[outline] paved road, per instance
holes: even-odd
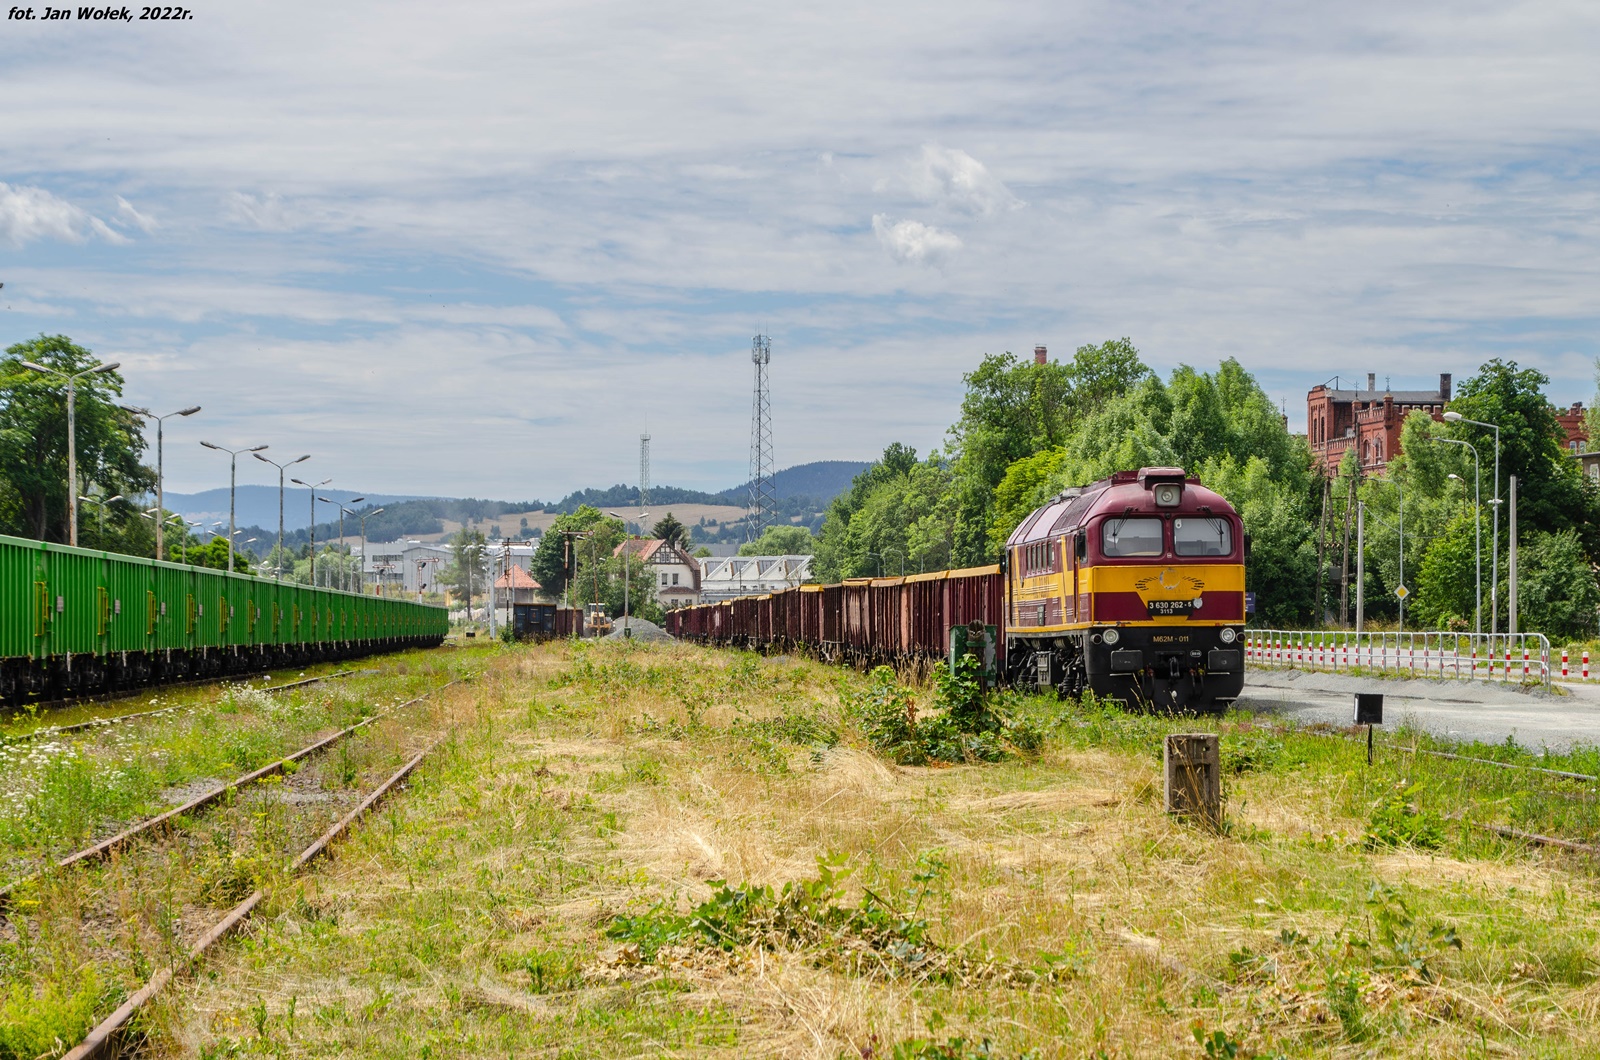
[[[1479,681],[1375,680],[1328,674],[1253,669],[1248,671],[1245,689],[1236,706],[1253,712],[1276,714],[1303,722],[1349,725],[1353,718],[1353,691],[1385,693],[1386,729],[1407,721],[1428,732],[1457,739],[1499,743],[1509,736],[1525,747],[1564,751],[1574,744],[1600,744],[1600,687],[1566,685],[1567,696],[1527,693],[1501,685]]]

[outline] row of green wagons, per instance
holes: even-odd
[[[392,596],[370,596],[185,565],[0,535],[0,697],[11,703],[116,690],[144,684],[252,672],[442,643],[449,625],[445,609]]]

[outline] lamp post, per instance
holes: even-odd
[[[164,420],[173,416],[186,417],[201,411],[201,406],[194,406],[161,416],[153,415],[148,408],[124,405],[123,409],[147,419],[153,419],[158,425],[157,508],[164,508],[163,456],[164,440]],[[164,559],[164,547],[163,532],[166,518],[157,521],[155,532],[155,559]]]
[[[625,607],[624,612],[624,627],[623,634],[625,639],[631,639],[630,615],[631,615],[629,590],[630,584],[629,551],[627,547],[627,539],[623,542]],[[644,519],[648,518],[649,512],[640,511],[641,526]],[[627,520],[613,511],[612,516],[621,519],[626,527]]]
[[[229,549],[227,570],[232,573],[234,562],[234,542],[236,475],[237,455],[244,452],[256,453],[270,447],[266,445],[262,445],[232,450],[203,440],[199,443],[204,447],[230,454],[230,510],[228,543]]]
[[[173,522],[181,526],[185,524],[181,515],[174,513],[170,515],[163,515],[163,509],[159,505],[154,508],[144,510],[143,514],[152,517],[157,529],[158,541],[160,532],[168,522]],[[157,559],[162,559],[158,554]]]
[[[1388,481],[1395,485],[1397,493],[1398,527],[1399,543],[1399,561],[1398,580],[1401,587],[1405,586],[1404,571],[1404,524],[1403,489],[1398,479],[1390,480],[1376,479],[1373,481]],[[1402,595],[1399,599],[1399,631],[1404,632],[1404,613],[1405,599]],[[1373,513],[1372,518],[1387,526],[1387,522]]]
[[[1461,440],[1439,438],[1434,440],[1442,443],[1459,445],[1467,448],[1473,453],[1475,473],[1474,515],[1475,529],[1475,574],[1476,578],[1475,599],[1475,636],[1481,636],[1481,605],[1482,601],[1481,582],[1481,473],[1478,450],[1469,443]],[[1452,473],[1448,477],[1460,481],[1459,476]]]
[[[338,502],[318,497],[325,503],[334,504],[339,510],[339,542],[343,547],[343,521],[345,514],[356,514]],[[341,590],[348,590],[348,569],[341,570],[340,585]],[[365,500],[364,496],[352,498],[350,503],[354,504]]]
[[[904,577],[905,554],[902,550],[891,548],[885,548],[884,553],[896,553],[899,558],[899,576]],[[883,558],[886,558],[886,554]]]
[[[362,556],[361,560],[362,566],[360,585],[360,590],[364,595],[365,589],[365,575],[367,540],[365,526],[366,519],[381,513],[386,509],[381,507],[362,514],[358,517],[360,521],[362,546]]]
[[[277,580],[281,580],[282,555],[284,531],[284,485],[285,469],[310,459],[310,454],[304,455],[282,465],[264,456],[258,452],[253,454],[256,459],[269,463],[280,471],[280,514],[277,544],[277,557],[275,565],[277,573]]]
[[[98,543],[104,551],[104,532],[105,514],[110,505],[116,501],[123,499],[123,495],[119,494],[108,498],[98,498],[90,496],[79,496],[80,501],[97,505],[100,509]]]
[[[1492,429],[1495,435],[1494,498],[1490,501],[1493,507],[1492,526],[1491,617],[1491,636],[1498,632],[1498,531],[1501,501],[1500,494],[1500,427],[1495,424],[1469,419],[1454,411],[1443,412],[1444,421],[1466,423]]]
[[[68,425],[68,491],[69,545],[78,545],[77,488],[75,437],[75,397],[77,380],[86,376],[109,372],[120,366],[120,361],[103,364],[73,374],[69,374],[31,361],[24,360],[19,363],[26,368],[64,380],[66,384]]]
[[[310,538],[309,551],[311,567],[310,571],[311,585],[316,586],[315,521],[315,511],[314,507],[317,499],[316,490],[331,483],[331,479],[315,484],[311,484],[297,478],[291,478],[291,482],[307,487],[310,494],[310,516],[311,520],[308,533]]]

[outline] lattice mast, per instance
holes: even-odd
[[[759,334],[753,338],[751,355],[754,368],[754,380],[750,456],[750,477],[747,506],[750,511],[746,521],[746,541],[755,541],[773,521],[776,511],[775,489],[771,480],[774,473],[770,391],[768,373],[771,356],[771,339],[767,336]]]
[[[651,480],[650,471],[650,449],[651,435],[646,431],[640,435],[639,505],[642,510],[648,506],[649,500]]]

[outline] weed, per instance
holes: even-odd
[[[1374,941],[1379,947],[1373,951],[1373,965],[1379,970],[1400,972],[1405,979],[1415,982],[1434,982],[1439,976],[1434,963],[1447,951],[1463,949],[1463,942],[1452,926],[1434,922],[1424,930],[1419,926],[1408,905],[1395,889],[1381,885],[1374,885],[1365,899],[1374,921]]]
[[[1383,846],[1409,846],[1425,849],[1435,849],[1442,845],[1444,838],[1443,821],[1437,813],[1420,808],[1411,798],[1417,792],[1417,785],[1408,785],[1403,779],[1372,805],[1364,840],[1369,848]]]
[[[536,994],[559,993],[579,988],[583,981],[581,965],[571,953],[553,951],[536,951],[523,955],[514,966],[527,972],[530,977],[529,991]]]
[[[80,1041],[93,1024],[97,1012],[119,997],[105,986],[93,968],[87,968],[78,974],[76,982],[69,984],[47,983],[37,990],[27,983],[14,983],[0,999],[0,1060],[28,1060],[43,1055],[55,1055],[61,1042]]]

